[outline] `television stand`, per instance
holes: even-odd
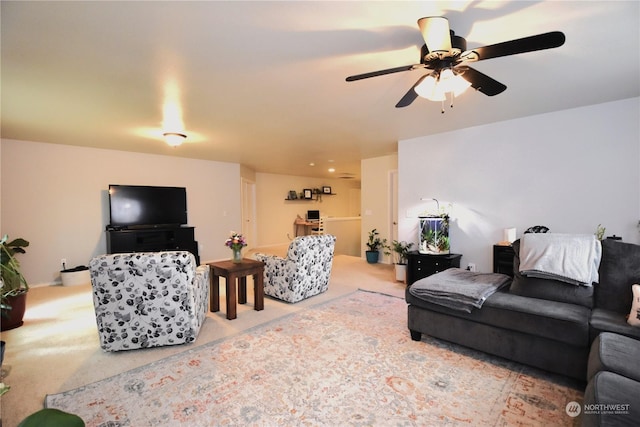
[[[182,250],[191,252],[195,257],[198,265],[200,264],[200,260],[198,252],[198,245],[194,237],[194,227],[169,227],[130,228],[116,229],[107,226],[107,253],[155,252],[162,251]]]

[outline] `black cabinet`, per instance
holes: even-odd
[[[512,246],[508,245],[493,245],[493,273],[499,273],[504,274],[513,277],[514,274],[513,269],[513,262],[515,254]]]
[[[137,229],[107,230],[107,253],[118,253],[141,252],[152,252],[174,250],[183,250],[191,252],[195,256],[198,266],[200,262],[197,243],[194,237],[194,227],[175,227],[171,228],[153,228]]]
[[[410,285],[418,280],[449,268],[460,267],[461,254],[448,254],[440,255],[422,254],[416,251],[411,251],[407,257],[407,285]]]

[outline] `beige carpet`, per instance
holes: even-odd
[[[404,295],[405,285],[395,281],[393,266],[380,264],[370,265],[360,258],[338,255],[335,259],[328,292],[291,305],[269,298],[265,298],[265,309],[258,312],[253,310],[251,284],[248,288],[248,305],[238,307],[238,318],[230,321],[225,318],[224,302],[220,312],[210,314],[194,344],[115,353],[104,353],[99,347],[90,286],[64,287],[60,286],[32,288],[28,295],[25,323],[22,327],[2,333],[2,338],[7,344],[3,369],[5,373],[4,381],[12,389],[0,398],[2,425],[6,427],[16,426],[25,416],[42,408],[45,395],[75,388],[120,373],[221,338],[233,335],[253,327],[305,308],[352,292],[360,288],[400,296]],[[262,249],[266,253],[283,254],[285,249],[278,247]],[[224,297],[224,286],[221,286],[222,302]]]

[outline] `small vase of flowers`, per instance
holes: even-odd
[[[241,251],[243,247],[247,246],[245,238],[240,234],[232,231],[230,236],[225,242],[225,246],[226,246],[232,249],[232,261],[235,263],[240,263],[242,260],[242,255]]]

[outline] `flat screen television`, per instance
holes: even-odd
[[[109,185],[110,227],[125,228],[137,228],[171,226],[178,227],[187,223],[187,212],[186,189],[182,187],[169,187],[122,185]]]

